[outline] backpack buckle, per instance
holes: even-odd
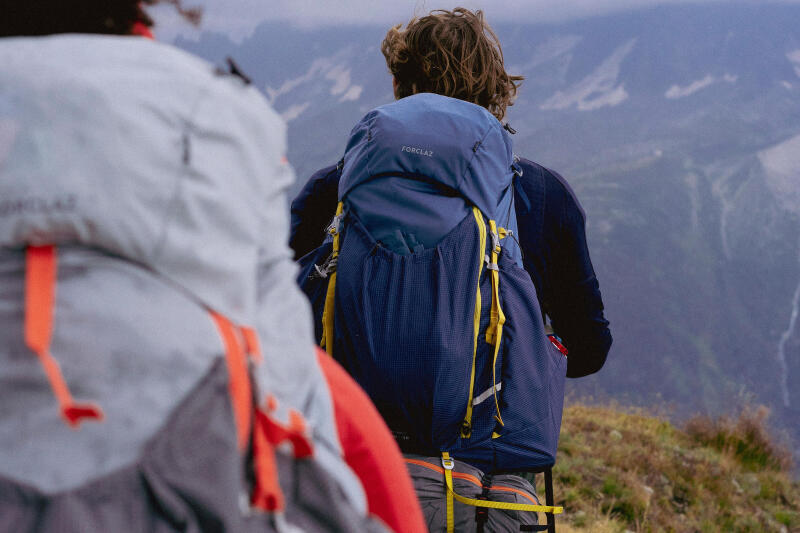
[[[488,519],[488,508],[482,507],[476,507],[476,514],[475,518],[476,522],[481,523],[485,523]],[[475,499],[482,500],[488,500],[487,496],[480,495]]]
[[[321,268],[318,264],[314,264],[314,268],[316,273],[316,277],[313,273],[310,277],[312,279],[316,278],[314,277],[320,278],[324,279],[328,277],[328,273],[326,269]]]
[[[314,271],[309,274],[308,279],[312,280],[315,279],[326,279],[328,276],[336,271],[338,260],[338,255],[332,253],[322,264],[313,264]]]
[[[335,235],[339,233],[339,231],[343,217],[343,213],[342,215],[336,215],[332,220],[330,224],[326,229],[326,232],[331,235]]]
[[[500,239],[500,238],[495,230],[490,233],[492,239],[492,243],[493,249],[497,254],[501,250]]]
[[[443,456],[441,460],[443,468],[447,470],[453,470],[454,468],[454,460],[448,456]]]

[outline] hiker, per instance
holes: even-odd
[[[285,124],[237,69],[224,70],[150,38],[152,21],[143,8],[158,0],[40,0],[18,3],[0,19],[0,406],[0,531],[389,531],[423,532],[422,516],[398,448],[369,399],[337,364],[314,347],[308,305],[294,282],[297,268],[285,243],[288,221],[285,191],[294,178],[286,159]],[[170,0],[187,17],[196,21],[198,13]]]
[[[585,214],[569,184],[561,175],[530,160],[520,158],[522,176],[515,181],[515,206],[524,266],[534,282],[541,307],[550,319],[553,328],[569,351],[567,377],[579,378],[599,371],[604,364],[612,342],[597,280],[591,262],[585,234]],[[411,20],[404,31],[396,27],[389,30],[382,46],[393,81],[395,97],[399,99],[414,93],[428,91],[464,99],[492,109],[499,121],[503,120],[507,106],[512,105],[521,77],[507,75],[503,69],[501,49],[489,27],[477,13],[471,14],[465,9]],[[470,19],[470,23],[484,25],[487,35],[479,40],[485,57],[474,66],[485,76],[475,94],[464,95],[466,82],[473,76],[468,72],[452,71],[456,83],[449,88],[444,78],[436,85],[424,75],[425,65],[419,64],[431,35],[448,27],[460,17]],[[340,163],[322,169],[313,174],[291,204],[290,242],[297,260],[316,248],[336,209],[338,185],[342,168]],[[458,46],[460,42],[442,43],[437,46]],[[441,61],[444,56],[441,52],[433,61]],[[486,103],[492,96],[498,103]],[[434,70],[435,62],[426,67]]]
[[[445,333],[425,328],[431,320],[424,305],[417,305],[418,319],[411,319],[412,331],[403,331],[406,322],[388,316],[380,307],[392,307],[395,297],[441,306],[443,301],[406,293],[424,285],[426,291],[459,290],[436,277],[434,282],[414,278],[419,272],[405,269],[404,256],[424,264],[427,249],[444,256],[466,206],[477,205],[481,191],[465,191],[437,164],[454,173],[465,171],[461,162],[436,162],[456,151],[447,139],[459,139],[462,130],[447,123],[472,127],[443,110],[451,107],[456,114],[480,114],[465,104],[457,105],[451,99],[470,102],[490,116],[482,122],[487,138],[463,150],[468,159],[494,141],[494,152],[486,155],[486,169],[510,152],[510,140],[501,131],[506,109],[513,101],[521,78],[505,72],[500,45],[481,13],[459,8],[449,11],[439,10],[388,31],[381,48],[390,71],[397,102],[372,111],[354,128],[343,160],[314,174],[293,202],[290,244],[303,267],[299,280],[314,304],[317,335],[372,396],[405,452],[429,454],[448,448],[453,457],[483,469],[522,470],[544,466],[554,459],[560,416],[558,377],[553,380],[552,411],[558,422],[541,432],[550,434],[544,447],[552,446],[552,457],[516,450],[501,465],[482,447],[471,451],[463,428],[460,440],[423,438],[413,432],[437,431],[436,420],[423,427],[403,418],[426,393],[414,396],[385,374],[403,375],[405,367],[380,366],[382,359],[399,358],[412,367],[423,354],[411,346],[393,352],[393,345],[412,337],[415,341]],[[534,352],[548,349],[539,344],[536,322],[522,328],[525,310],[548,317],[551,344],[567,356],[565,374],[572,378],[595,373],[603,366],[612,341],[585,239],[585,216],[571,188],[559,174],[522,157],[509,163],[513,171],[508,192],[499,191],[494,207],[506,229],[498,270],[512,277],[515,266],[523,266],[533,284],[528,294],[538,305],[522,300],[515,310],[516,325],[507,326],[507,339],[516,332],[517,349],[506,348],[507,361],[525,357],[522,338],[529,337]],[[469,415],[473,402],[481,398],[482,406],[496,402],[495,418],[499,418],[502,404],[510,405],[514,392],[510,385],[500,393],[497,381],[490,379],[486,388],[470,389]],[[418,129],[399,133],[383,130],[415,119]],[[449,381],[425,381],[423,371],[417,379],[434,392]],[[558,374],[559,370],[546,365],[534,370]],[[506,293],[503,307],[514,308],[513,298]],[[424,347],[424,358],[436,356],[434,347]],[[431,530],[436,510],[425,510]],[[481,285],[484,303],[493,295]],[[437,399],[423,405],[430,409],[438,408]],[[392,137],[380,150],[380,136]],[[377,263],[392,262],[393,267],[382,270]],[[344,264],[348,256],[358,255],[357,248],[365,253]],[[320,247],[321,237],[327,232],[332,236]],[[373,330],[399,330],[382,336]],[[428,269],[443,268],[437,263],[425,263]],[[391,291],[404,284],[401,297]],[[375,284],[363,289],[353,288],[362,283]],[[393,277],[396,270],[402,272],[400,282]],[[397,405],[392,404],[391,394],[398,394]],[[479,338],[488,324],[481,322]],[[417,385],[411,378],[405,389]],[[533,395],[525,400],[543,401]],[[483,434],[494,433],[487,425]]]

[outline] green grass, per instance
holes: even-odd
[[[589,532],[771,532],[800,532],[800,484],[791,477],[791,455],[786,447],[775,441],[767,430],[767,411],[763,408],[746,410],[737,418],[696,417],[680,428],[659,417],[637,410],[574,404],[565,409],[558,458],[554,473],[556,500],[565,507],[565,513],[558,518],[559,530],[566,533]]]

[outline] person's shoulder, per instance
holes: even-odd
[[[338,195],[338,186],[341,175],[342,167],[342,160],[336,164],[327,166],[320,169],[313,173],[306,182],[298,198],[309,196],[311,195],[315,196],[322,195],[326,197],[332,195]]]
[[[317,202],[330,200],[335,201],[338,197],[338,184],[342,167],[342,160],[339,163],[321,168],[312,174],[305,183],[301,190],[292,202],[292,210],[293,212],[305,209],[309,201]]]
[[[576,196],[565,178],[561,174],[534,161],[524,158],[519,158],[518,162],[523,172],[523,177],[527,174],[532,174],[540,176],[543,178],[544,185],[548,190],[553,189],[557,191],[561,191],[572,196]]]
[[[324,167],[318,170],[311,175],[309,181],[313,182],[321,180],[326,181],[336,179],[338,180],[338,178],[341,173],[343,161],[339,161],[338,163]]]
[[[566,179],[558,172],[526,158],[519,158],[518,164],[520,165],[524,177],[526,173],[541,176],[542,180],[542,184],[546,197],[551,201],[547,203],[552,205],[557,202],[563,202],[569,205],[574,205],[583,217],[586,216],[574,191]]]

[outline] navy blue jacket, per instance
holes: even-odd
[[[520,245],[523,255],[523,264],[535,285],[541,309],[550,318],[553,328],[569,351],[567,377],[581,377],[596,372],[603,366],[612,342],[608,321],[604,317],[602,300],[598,282],[590,260],[585,233],[585,215],[572,190],[559,174],[523,158],[520,163],[524,174],[515,182],[515,204]],[[341,165],[323,168],[312,176],[292,203],[290,244],[297,259],[321,245],[325,230],[334,216],[338,199],[338,185],[341,174]]]

